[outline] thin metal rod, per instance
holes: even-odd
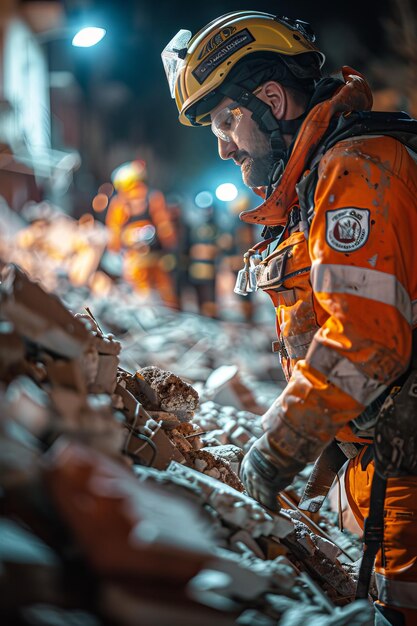
[[[279,497],[287,506],[293,510],[298,512],[301,516],[305,522],[308,527],[309,525],[311,529],[316,531],[320,535],[335,545],[351,562],[355,561],[336,541],[301,510],[298,507],[291,499],[290,497],[286,495],[282,492],[280,492]]]

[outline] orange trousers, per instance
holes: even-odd
[[[377,612],[380,621],[376,620],[376,624],[392,624],[396,626],[417,626],[417,475],[388,479],[386,493],[384,517],[384,538],[382,546],[376,557],[375,570],[378,591]],[[374,462],[365,463],[363,458],[367,448],[365,447],[356,458],[349,462],[346,473],[346,494],[353,513],[359,525],[363,528],[364,518],[368,516],[370,492],[374,470]]]
[[[135,290],[140,293],[145,297],[150,296],[152,292],[158,295],[164,305],[173,308],[178,309],[178,298],[175,292],[173,280],[171,274],[162,267],[160,261],[160,256],[154,253],[150,253],[146,256],[138,254],[134,251],[130,251],[125,254],[123,275],[127,282],[131,283]]]

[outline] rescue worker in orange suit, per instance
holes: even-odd
[[[307,23],[253,11],[242,11],[219,17],[192,37],[190,31],[180,31],[161,53],[173,97],[176,101],[180,122],[187,126],[209,125],[218,138],[219,157],[233,160],[241,169],[243,181],[265,199],[258,207],[240,214],[243,221],[264,226],[265,241],[247,252],[238,290],[244,290],[254,274],[258,287],[268,292],[276,309],[278,340],[275,345],[289,383],[263,417],[264,435],[256,441],[242,462],[241,477],[249,494],[271,509],[278,508],[277,497],[303,467],[334,445],[351,457],[346,474],[346,487],[351,505],[360,525],[369,514],[370,487],[374,470],[371,448],[374,424],[380,408],[393,385],[408,369],[412,351],[412,331],[417,322],[417,173],[416,156],[401,132],[393,131],[383,114],[370,113],[373,98],[365,79],[353,69],[344,66],[337,75],[324,77],[321,68],[325,58],[316,46],[313,30]],[[384,536],[375,567],[378,595],[375,614],[377,624],[417,624],[417,476],[411,475],[388,479],[384,504]]]
[[[177,308],[178,301],[172,276],[172,262],[176,260],[174,254],[177,247],[177,238],[175,228],[165,201],[164,195],[160,191],[150,190],[146,184],[146,163],[138,160],[123,164],[111,175],[116,194],[110,202],[105,222],[110,232],[109,249],[116,252],[123,251],[123,278],[145,297],[155,293],[160,297],[162,303],[170,307]]]

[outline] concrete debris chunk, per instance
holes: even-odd
[[[293,524],[290,518],[284,513],[276,514],[270,514],[258,503],[247,495],[241,493],[205,474],[201,474],[193,469],[176,463],[171,463],[168,468],[168,472],[174,475],[179,475],[187,479],[191,486],[199,492],[204,502],[211,506],[223,521],[234,528],[239,527],[247,531],[254,538],[271,535],[278,538],[284,537],[293,531]]]
[[[81,396],[85,396],[89,387],[96,376],[98,361],[97,354],[87,350],[84,359],[75,359],[69,360],[45,358],[45,367],[49,381],[56,387],[64,387],[75,391]]]
[[[341,550],[333,543],[327,539],[323,537],[316,535],[314,538],[314,542],[316,546],[326,557],[332,561],[335,561],[340,554],[341,554]]]
[[[276,621],[268,617],[259,611],[252,609],[250,609],[243,612],[239,617],[236,622],[239,626],[276,626]]]
[[[239,409],[243,409],[260,415],[264,412],[261,406],[257,402],[253,393],[243,382],[236,365],[229,366],[225,365],[213,371],[206,381],[203,392],[204,397],[220,404],[226,405],[230,405]]]
[[[8,382],[20,374],[24,373],[24,365],[25,349],[23,340],[15,330],[12,322],[0,321],[0,376],[2,381]]]
[[[239,467],[244,455],[243,451],[240,447],[228,444],[230,445],[222,445],[212,446],[208,448],[203,448],[201,452],[207,452],[215,458],[217,458],[227,462],[232,470],[237,474],[239,473]]]
[[[356,601],[350,605],[343,607],[337,607],[325,616],[320,610],[315,607],[304,605],[296,605],[286,611],[280,623],[280,626],[305,626],[306,623],[309,626],[372,626],[374,623],[373,611],[370,605],[365,601]]]
[[[6,266],[2,272],[0,288],[0,302],[2,314],[5,318],[12,322],[17,332],[24,337],[56,354],[70,358],[80,357],[90,341],[90,336],[84,325],[72,315],[56,297],[46,293],[39,285],[31,281],[21,270],[14,266]]]
[[[217,554],[228,562],[232,561],[238,564],[241,568],[249,570],[254,574],[263,579],[264,583],[266,582],[266,589],[272,592],[272,590],[291,595],[291,592],[299,582],[299,574],[293,564],[285,557],[281,556],[274,559],[267,560],[258,557],[249,551],[239,554],[223,549],[218,549]]]
[[[267,577],[257,575],[248,568],[242,567],[239,563],[228,559],[224,558],[212,561],[208,563],[206,568],[199,572],[189,585],[192,594],[197,596],[200,600],[204,601],[204,595],[208,593],[212,594],[216,594],[225,598],[232,598],[236,600],[244,600],[253,602],[267,591],[269,586],[269,582]]]
[[[153,411],[149,410],[148,412],[150,416],[159,421],[164,429],[169,430],[180,427],[181,422],[177,416],[171,413],[163,411]]]
[[[191,455],[194,459],[194,468],[197,469],[207,475],[217,479],[240,492],[244,492],[244,488],[236,473],[232,468],[228,460],[221,456],[213,455],[210,449],[206,450],[200,450],[193,453]],[[203,466],[203,470],[199,468]],[[201,465],[203,462],[204,466]]]
[[[3,420],[7,417],[13,420],[28,431],[35,437],[40,437],[50,428],[52,420],[51,402],[47,394],[38,387],[32,380],[27,377],[18,377],[11,382],[7,389],[2,401],[0,401],[0,407],[3,413]]]
[[[192,417],[196,408],[197,408],[199,399],[198,394],[193,388],[171,372],[162,370],[154,366],[148,366],[137,371],[136,376],[136,380],[139,387],[139,399],[143,401],[145,408],[149,408],[146,405],[149,400],[140,388],[141,380],[145,380],[155,394],[154,398],[160,409],[174,414],[181,419],[186,420]],[[155,407],[148,406],[151,409]]]
[[[250,554],[254,555],[263,560],[266,558],[260,547],[253,537],[247,531],[243,530],[238,530],[237,532],[229,537],[229,543],[231,548],[242,554]]]
[[[121,343],[110,333],[105,335],[90,312],[89,314],[78,314],[74,317],[83,321],[93,337],[93,341],[90,350],[83,355],[83,368],[85,372],[88,383],[88,388],[91,393],[105,393],[112,394],[116,389],[119,360],[119,356],[121,349]]]
[[[288,536],[286,540],[293,551],[295,556],[301,559],[307,567],[309,572],[314,571],[326,585],[328,594],[334,599],[335,594],[350,600],[354,599],[356,588],[355,582],[334,555],[337,548],[333,551],[329,550],[329,542],[323,541],[302,522],[294,519],[294,533]]]

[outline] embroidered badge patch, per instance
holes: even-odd
[[[326,240],[330,247],[338,251],[345,252],[352,252],[362,247],[366,242],[369,236],[370,226],[370,211],[366,209],[352,208],[349,207],[326,211]]]

